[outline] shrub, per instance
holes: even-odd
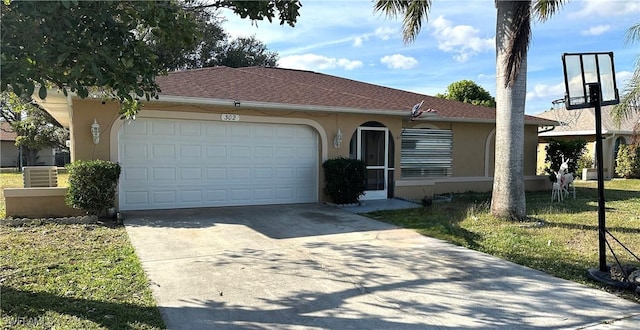
[[[351,159],[341,157],[325,161],[323,165],[325,180],[325,192],[335,204],[346,204],[358,202],[359,197],[363,195],[366,188],[366,170],[365,163],[360,160]]]
[[[624,145],[620,145],[616,159],[616,165],[615,172],[620,176],[626,178],[631,178],[640,177],[640,148],[632,146]]]
[[[578,172],[577,173],[578,176],[581,176],[584,168],[593,168],[594,166],[592,157],[586,153],[583,153],[581,157],[578,160],[576,166]]]
[[[66,167],[69,173],[68,184],[69,188],[66,198],[67,205],[75,208],[84,210],[90,215],[98,215],[115,205],[115,197],[116,189],[121,170],[120,164],[101,160],[92,160],[90,161],[76,161],[67,165]]]
[[[546,153],[545,161],[548,165],[545,170],[551,181],[556,182],[556,176],[554,171],[557,171],[562,163],[562,158],[572,160],[568,162],[569,169],[568,173],[576,173],[577,167],[577,162],[581,157],[585,150],[587,141],[583,139],[567,140],[559,140],[551,139],[545,149]]]

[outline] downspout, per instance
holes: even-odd
[[[70,142],[69,146],[70,156],[70,160],[71,162],[75,161],[75,141],[74,136],[73,113],[73,104],[72,100],[71,93],[68,93],[66,97],[67,106],[67,110],[69,115],[69,138]]]

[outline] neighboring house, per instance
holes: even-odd
[[[171,73],[156,79],[162,90],[158,100],[147,101],[135,121],[125,122],[119,119],[118,104],[97,99],[83,99],[51,90],[46,100],[37,102],[64,126],[71,128],[71,160],[104,159],[120,163],[123,169],[118,189],[119,209],[128,210],[316,202],[324,201],[322,162],[337,157],[353,157],[366,161],[368,175],[365,199],[383,199],[391,197],[418,199],[444,193],[471,191],[491,191],[493,182],[495,138],[495,109],[457,102],[308,71],[259,67],[241,68],[215,67]],[[548,178],[536,175],[537,127],[553,125],[553,121],[527,116],[525,120],[525,157],[524,168],[527,190],[549,189]],[[434,109],[415,120],[409,119],[412,106],[425,100],[421,110]],[[92,140],[91,127],[95,120],[99,124],[100,138],[96,145]]]
[[[20,149],[15,144],[16,134],[8,123],[4,121],[0,121],[0,167],[20,167],[19,159]],[[44,148],[38,152],[37,165],[53,165],[55,161],[55,156],[54,151],[50,148]]]
[[[562,108],[554,109],[535,115],[538,117],[556,120],[562,124],[552,130],[539,134],[538,167],[540,169],[544,168],[544,161],[546,154],[545,147],[547,146],[550,139],[562,140],[563,139],[583,139],[587,141],[587,153],[592,159],[595,167],[596,162],[595,141],[595,109],[591,108],[572,110],[566,110],[563,106]],[[627,118],[624,118],[619,125],[615,123],[611,115],[614,106],[603,106],[601,109],[603,142],[603,169],[605,179],[610,179],[615,176],[615,161],[619,145],[631,142],[631,137],[634,131],[634,127],[640,122],[640,111]]]

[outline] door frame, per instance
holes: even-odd
[[[357,148],[356,155],[358,160],[362,160],[362,134],[366,131],[375,131],[384,132],[384,165],[373,165],[365,167],[368,175],[368,170],[383,170],[384,180],[384,190],[365,190],[364,195],[359,198],[362,200],[371,200],[388,199],[388,182],[389,160],[389,131],[388,127],[377,127],[361,126],[357,128]]]

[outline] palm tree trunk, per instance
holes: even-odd
[[[513,49],[508,49],[514,46],[513,39],[517,33],[515,18],[519,1],[496,0],[497,13],[496,44],[496,130],[495,169],[491,207],[492,214],[497,217],[521,220],[526,217],[526,209],[525,188],[523,171],[524,165],[524,115],[526,92],[526,50],[520,53],[520,66],[516,77],[510,81],[507,60]]]

